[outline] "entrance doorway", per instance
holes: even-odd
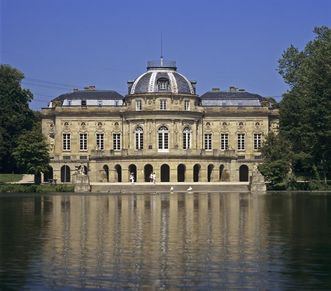
[[[249,181],[248,177],[249,179],[249,170],[247,165],[241,165],[239,169],[239,181],[242,182],[247,182]]]
[[[65,165],[61,167],[61,182],[63,183],[70,182],[70,175],[71,177],[70,171],[70,167],[66,165]]]
[[[186,168],[184,164],[179,164],[177,168],[177,181],[180,182],[185,182],[185,174]]]
[[[153,174],[153,166],[149,164],[146,164],[144,167],[144,181],[146,182],[150,182],[150,176],[152,172]]]
[[[122,182],[122,170],[120,165],[115,165],[115,181],[118,182]]]
[[[103,177],[105,178],[106,182],[109,182],[109,167],[106,165],[104,165],[103,168]]]
[[[170,180],[170,169],[168,165],[167,164],[163,164],[161,167],[161,182],[169,182]]]
[[[199,182],[200,178],[200,172],[201,166],[199,164],[195,164],[193,168],[193,181],[195,182]]]
[[[128,169],[129,171],[129,175],[132,174],[133,174],[134,180],[136,183],[137,181],[137,169],[136,165],[132,164],[130,164]]]
[[[207,180],[208,182],[212,182],[213,180],[213,172],[214,166],[213,164],[209,164],[208,167],[207,172],[208,170],[207,175]]]

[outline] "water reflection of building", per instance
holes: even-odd
[[[59,277],[63,279],[59,284],[66,284],[81,287],[109,287],[110,280],[113,287],[129,286],[134,287],[141,287],[161,284],[165,282],[171,285],[172,280],[179,280],[193,274],[207,274],[215,284],[220,280],[219,273],[212,268],[218,268],[222,271],[222,261],[227,268],[232,264],[246,272],[251,268],[258,272],[253,266],[257,257],[266,244],[259,215],[264,215],[264,204],[259,200],[249,195],[212,193],[210,194],[174,194],[168,195],[74,196],[59,196],[49,197],[53,206],[49,220],[48,231],[52,239],[46,242],[43,248],[47,268],[43,269],[46,278]],[[240,272],[223,272],[222,280],[230,281],[238,279]],[[98,283],[88,278],[100,278]],[[154,278],[159,278],[159,282],[153,282]],[[185,282],[190,286],[195,282]],[[145,282],[139,281],[144,278]]]

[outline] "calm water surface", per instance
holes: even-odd
[[[331,193],[288,193],[259,196],[235,193],[188,194],[111,195],[29,195],[23,194],[0,195],[0,289],[69,289],[73,288],[148,289],[231,289],[235,288],[256,289],[331,289]]]

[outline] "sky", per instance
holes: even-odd
[[[0,62],[14,67],[22,71],[26,77],[21,84],[33,92],[34,98],[30,105],[34,109],[46,108],[49,101],[61,94],[93,84],[100,90],[115,90],[123,95],[127,94],[127,80],[133,80],[146,71],[147,60],[156,60],[160,58],[162,32],[164,59],[177,61],[178,71],[197,83],[197,93],[201,95],[215,87],[226,90],[232,85],[263,96],[271,96],[279,99],[288,88],[277,71],[278,61],[285,49],[292,45],[302,50],[306,43],[314,38],[313,27],[325,25],[331,28],[331,0],[207,0],[201,1],[171,0],[163,1],[141,0],[137,1],[121,0],[28,0],[0,0]]]

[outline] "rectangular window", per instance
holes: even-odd
[[[68,100],[68,106],[71,106],[72,104],[72,100]]]
[[[119,101],[115,101],[115,106],[117,107],[119,105]]]
[[[71,150],[71,139],[70,134],[63,134],[63,150],[67,151]]]
[[[104,134],[102,133],[97,133],[96,136],[96,142],[97,150],[104,150]]]
[[[222,133],[221,136],[221,150],[228,150],[228,134],[226,133]]]
[[[184,100],[184,109],[185,111],[189,111],[190,109],[190,100]]]
[[[98,100],[97,103],[99,107],[102,107],[103,103],[103,101],[102,100]]]
[[[259,150],[261,148],[262,142],[262,134],[254,134],[254,150]]]
[[[81,106],[87,106],[87,101],[85,100],[81,100]]]
[[[117,133],[115,134],[113,134],[113,150],[120,150],[121,148],[121,134]]]
[[[245,134],[238,134],[238,141],[237,146],[238,150],[245,150]]]
[[[143,132],[141,131],[136,131],[135,135],[136,139],[136,149],[139,150],[143,149]]]
[[[160,99],[160,110],[166,110],[167,108],[167,102],[166,101],[168,100],[164,99]]]
[[[141,111],[142,109],[142,100],[136,100],[136,111]]]
[[[87,149],[87,133],[82,133],[84,134],[80,134],[80,151],[86,151]]]
[[[183,149],[190,149],[191,147],[191,133],[188,131],[184,131],[183,134]]]
[[[211,150],[212,148],[212,134],[208,133],[210,134],[205,134],[204,143],[205,150]]]
[[[166,150],[164,151],[168,150],[168,132],[159,132],[159,150]]]

